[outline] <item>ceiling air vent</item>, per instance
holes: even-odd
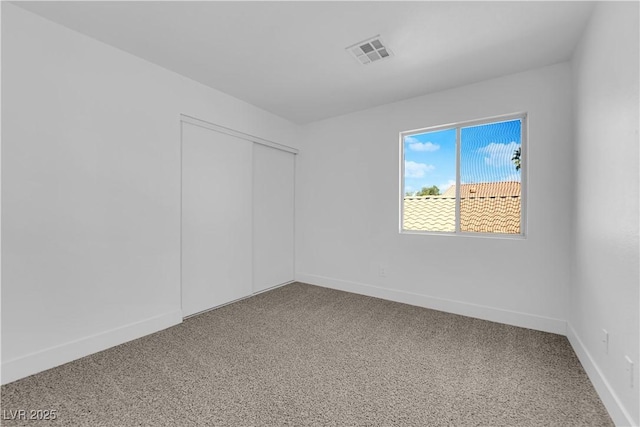
[[[388,58],[393,54],[383,43],[379,35],[348,47],[345,49],[362,64],[367,64]]]

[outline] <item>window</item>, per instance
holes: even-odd
[[[400,133],[401,165],[400,232],[423,233],[499,235],[504,236],[524,236],[525,215],[524,198],[526,190],[526,113],[404,132]]]

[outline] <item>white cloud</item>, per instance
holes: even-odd
[[[412,161],[405,161],[405,177],[410,178],[423,178],[427,172],[430,172],[436,168],[432,165],[425,164],[423,163],[419,163]]]
[[[484,159],[486,166],[503,167],[508,166],[512,163],[511,159],[515,150],[521,145],[513,141],[509,143],[497,143],[493,142],[477,150],[479,152],[485,155]]]
[[[410,136],[405,137],[405,143],[409,143],[409,148],[411,151],[424,152],[433,152],[439,150],[440,146],[431,142],[421,142],[414,138]]]
[[[405,136],[404,138],[404,142],[407,143],[412,144],[410,143],[420,142],[415,137],[411,136]]]

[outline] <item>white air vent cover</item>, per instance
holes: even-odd
[[[362,64],[367,64],[384,59],[388,58],[393,54],[385,45],[382,41],[379,35],[355,44],[346,48],[346,50]]]

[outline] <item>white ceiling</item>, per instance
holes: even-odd
[[[592,10],[593,3],[577,2],[198,2],[45,2],[17,2],[21,7],[243,100],[297,123],[305,123],[449,88],[568,60],[575,48]],[[362,66],[344,48],[378,33],[394,53],[393,58]]]

